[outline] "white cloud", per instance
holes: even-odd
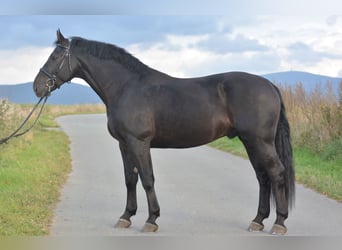
[[[16,84],[21,83],[32,82],[42,66],[43,66],[52,52],[54,47],[23,47],[18,49],[10,50],[0,50],[0,84]],[[83,84],[87,84],[81,79],[75,78],[74,82]]]
[[[137,25],[137,21],[132,17],[122,20],[121,24],[129,21],[134,23],[120,32],[112,32],[116,36],[109,38],[101,31],[87,29],[87,31],[97,34],[96,40],[107,42],[118,41],[125,34],[131,38],[123,44],[129,44],[124,48],[148,65],[163,72],[178,77],[192,77],[237,70],[260,74],[291,70],[301,70],[319,74],[334,76],[340,75],[342,71],[342,16],[319,15],[311,16],[299,15],[295,16],[273,15],[256,16],[247,18],[234,18],[227,16],[212,18],[208,17],[200,22],[194,17],[188,19],[183,17],[182,22],[175,22],[171,15],[166,21],[160,16],[157,23],[150,17],[148,24],[156,24],[147,31],[141,28],[138,33],[132,31]],[[23,47],[18,49],[6,50],[0,50],[0,84],[7,84],[27,82],[32,81],[52,51],[53,47]],[[143,18],[139,17],[139,21],[144,28]],[[74,82],[84,82],[76,78]],[[80,29],[81,34],[86,31]],[[195,28],[194,32],[188,32]],[[201,27],[207,23],[206,27]],[[79,35],[72,33],[69,35]]]
[[[175,76],[184,77],[190,77],[233,70],[247,71],[252,73],[261,74],[279,71],[300,70],[337,77],[342,71],[342,18],[338,16],[331,17],[327,16],[276,16],[260,16],[245,22],[238,22],[231,26],[228,16],[223,17],[217,20],[217,29],[199,36],[169,35],[163,40],[148,46],[140,44],[127,47],[128,51],[132,52],[140,59],[152,67]],[[232,27],[228,31],[225,27]]]
[[[184,47],[177,50],[169,49],[165,47],[165,44],[157,44],[147,49],[141,49],[141,47],[137,45],[131,46],[127,48],[130,52],[140,59],[141,61],[149,66],[158,70],[176,77],[189,77],[194,76],[194,71],[200,67],[214,59],[215,55],[209,52],[202,51],[195,48]]]
[[[151,67],[176,77],[194,77],[231,71],[248,71],[252,73],[262,74],[272,72],[277,69],[280,62],[277,54],[267,51],[243,51],[241,50],[223,53],[218,53],[215,51],[211,51],[198,45],[202,42],[209,39],[209,35],[195,37],[193,36],[178,36],[172,35],[162,43],[158,43],[147,48],[138,44],[127,47],[127,50],[140,59],[144,63]]]
[[[166,42],[165,46],[167,46],[167,44],[172,45],[177,47],[186,48],[197,45],[200,42],[207,40],[209,37],[209,35],[205,34],[201,35],[166,35],[166,37],[165,42]],[[162,46],[162,44],[159,45]]]
[[[0,84],[9,84],[29,82],[33,81],[35,77],[39,70],[43,65],[52,51],[52,48],[27,47],[13,50],[0,50]]]

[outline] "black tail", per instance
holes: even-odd
[[[288,202],[290,209],[294,205],[295,197],[295,173],[293,161],[293,154],[291,142],[290,129],[288,121],[286,116],[286,112],[285,108],[279,89],[275,86],[274,86],[278,93],[281,101],[281,108],[279,120],[277,130],[275,141],[276,150],[281,161],[285,168],[286,173],[285,180],[285,190],[286,198]]]

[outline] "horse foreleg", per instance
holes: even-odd
[[[144,189],[146,193],[148,204],[149,216],[147,220],[143,229],[144,232],[153,232],[157,231],[158,227],[155,220],[159,217],[160,213],[160,209],[154,187],[154,177],[153,173],[151,157],[150,152],[150,146],[149,142],[132,138],[128,139],[129,151],[132,152],[132,156],[137,169]]]
[[[132,158],[127,150],[126,146],[122,143],[120,143],[120,148],[122,156],[124,167],[125,180],[127,191],[127,198],[125,211],[116,224],[115,227],[120,228],[127,228],[131,225],[131,221],[130,218],[134,215],[136,214],[137,208],[137,202],[136,187],[138,179],[138,171],[136,167],[134,165]]]

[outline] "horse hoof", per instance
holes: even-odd
[[[271,230],[271,234],[274,235],[285,235],[287,231],[287,228],[284,226],[278,224],[274,224]]]
[[[264,227],[265,226],[256,222],[252,221],[250,225],[249,226],[248,231],[253,232],[258,232],[263,231]]]
[[[116,222],[115,228],[126,228],[130,227],[131,223],[131,221],[121,218],[120,218],[117,223]]]
[[[154,224],[146,222],[142,230],[142,232],[147,232],[145,233],[152,232],[156,232],[158,229],[158,225],[156,224]]]

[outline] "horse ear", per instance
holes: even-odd
[[[57,31],[57,41],[59,44],[64,45],[66,46],[68,43],[68,39],[64,38],[64,37],[61,32],[59,28]]]

